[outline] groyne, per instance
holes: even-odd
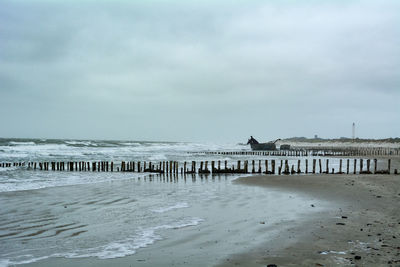
[[[0,168],[8,168],[13,167],[36,171],[55,171],[86,172],[126,172],[172,174],[242,174],[259,173],[275,175],[288,174],[371,174],[391,174],[391,159],[387,159],[387,168],[383,169],[378,169],[378,159],[362,158],[355,158],[339,159],[339,165],[336,169],[331,167],[328,159],[308,159],[300,158],[294,163],[289,164],[289,159],[249,160],[237,160],[236,164],[228,164],[228,160],[208,161],[191,161],[187,162],[169,161],[152,162],[140,161],[122,161],[118,162],[108,161],[66,161],[22,162],[4,162],[0,163]],[[392,174],[397,174],[398,170],[394,169]]]

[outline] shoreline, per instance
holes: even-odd
[[[279,176],[255,176],[239,178],[233,182],[249,186],[258,186],[279,189],[295,193],[302,192],[316,199],[313,207],[317,207],[319,201],[330,201],[335,209],[321,212],[305,218],[307,223],[301,222],[295,223],[277,238],[269,241],[244,253],[234,255],[217,265],[222,266],[240,265],[245,266],[263,266],[274,263],[278,266],[330,266],[334,265],[349,266],[400,266],[400,213],[398,209],[398,204],[400,200],[400,175],[337,175],[287,176],[281,175]]]

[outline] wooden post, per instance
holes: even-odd
[[[321,174],[322,172],[322,163],[320,158],[319,160],[319,168]]]
[[[238,160],[237,165],[237,170],[240,170],[241,168],[241,162],[242,161]]]
[[[390,174],[391,168],[391,159],[388,159],[388,174]]]
[[[369,175],[370,171],[370,159],[367,159],[367,172]]]
[[[184,174],[188,173],[187,172],[186,167],[186,160],[184,163],[184,168],[183,166],[184,170]]]
[[[225,171],[227,170],[227,160],[224,161]]]
[[[265,160],[265,173],[268,174],[268,160]]]
[[[221,169],[220,166],[221,168],[221,163],[219,159],[218,161],[218,171],[222,170]]]
[[[346,173],[349,174],[350,168],[349,164],[350,160],[351,159],[347,159],[347,169]]]
[[[252,173],[255,173],[255,162],[256,161],[252,160]]]
[[[353,173],[356,174],[356,171],[357,159],[354,159],[354,169]]]
[[[271,165],[272,163],[271,169],[272,167],[272,172],[271,170],[272,174],[275,174],[275,160],[272,160]]]
[[[360,159],[360,173],[364,172],[363,171],[363,159]]]
[[[374,172],[376,175],[377,169],[377,159],[374,159]]]
[[[307,175],[308,171],[308,159],[306,159],[305,162],[305,172]]]
[[[287,174],[289,173],[289,169],[288,160],[285,160],[285,163],[284,172],[282,173]]]
[[[312,172],[314,175],[316,172],[316,159],[313,159],[313,163]]]
[[[261,173],[261,160],[259,160],[259,164],[258,173]]]
[[[201,160],[200,165],[199,173],[202,173],[203,169],[203,160],[202,162]]]
[[[326,173],[329,174],[329,159],[326,159]]]
[[[341,175],[342,171],[342,159],[340,159],[339,168],[339,172]]]

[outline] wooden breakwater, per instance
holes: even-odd
[[[65,162],[61,161],[41,162],[12,162],[0,163],[0,168],[19,167],[25,168],[29,170],[54,171],[87,172],[128,172],[147,173],[174,174],[212,174],[248,174],[252,173],[275,174],[314,174],[318,173],[331,174],[391,174],[391,159],[387,159],[387,168],[382,170],[378,170],[378,159],[360,159],[340,159],[338,169],[330,168],[329,159],[303,159],[302,165],[302,159],[298,159],[295,164],[289,164],[289,160],[242,160],[238,160],[236,164],[231,164],[228,167],[228,161],[202,161],[198,162],[194,161],[180,163],[176,161],[148,162],[123,161],[116,163],[108,161],[95,161],[91,162],[85,161],[73,161]],[[398,173],[398,169],[394,169],[394,174]]]
[[[400,156],[400,149],[396,148],[339,148],[317,147],[313,147],[315,148],[299,149],[284,150],[268,151],[216,151],[194,152],[187,152],[193,154],[226,155],[242,155],[265,156],[274,156],[297,157],[311,156],[328,157],[343,157],[347,156],[351,157],[358,156]]]

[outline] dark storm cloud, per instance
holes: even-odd
[[[349,134],[352,121],[366,124],[365,137],[398,136],[400,129],[391,122],[398,119],[399,109],[395,106],[400,96],[400,29],[400,5],[395,1],[385,1],[273,2],[252,1],[247,2],[157,1],[142,2],[120,1],[80,1],[66,3],[59,1],[3,1],[0,5],[0,92],[4,97],[0,100],[2,113],[24,109],[32,115],[42,118],[36,127],[31,125],[22,131],[23,127],[14,125],[13,120],[6,120],[7,126],[0,134],[4,136],[36,136],[53,137],[200,140],[237,140],[251,133],[269,139],[278,136],[306,135],[341,136]],[[373,127],[369,118],[379,118],[382,124],[390,125],[385,129]],[[65,119],[57,125],[58,130],[48,130],[57,117]],[[237,129],[239,122],[248,126]],[[22,118],[23,112],[13,112]],[[168,127],[173,123],[180,127]],[[106,119],[109,127],[103,126]]]

